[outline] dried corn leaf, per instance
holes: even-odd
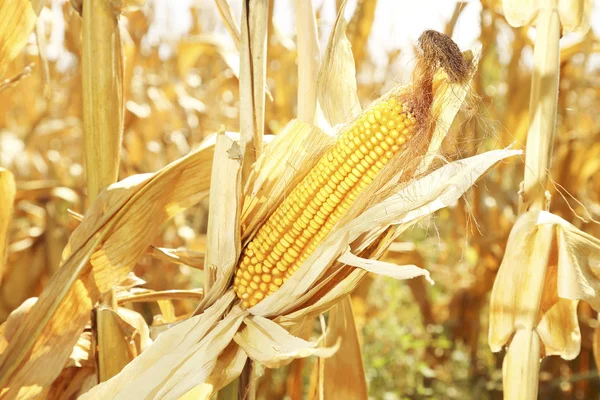
[[[350,298],[346,297],[333,307],[329,315],[329,321],[325,344],[330,347],[340,336],[341,342],[339,350],[332,356],[320,361],[323,366],[323,379],[319,381],[325,399],[334,398],[340,398],[351,400],[368,399],[368,391],[361,348],[358,338],[357,329],[354,320]]]
[[[0,79],[4,75],[9,62],[13,60],[26,44],[29,37],[35,26],[36,21],[44,5],[44,1],[40,0],[21,1],[7,0],[0,1],[0,20],[4,22],[0,26]]]
[[[227,290],[227,286],[234,269],[241,250],[240,228],[241,178],[241,150],[238,143],[222,133],[218,135],[215,147],[210,192],[205,265],[204,270],[205,281],[204,285],[206,296],[202,303],[203,308],[210,305]]]
[[[373,259],[367,259],[359,257],[351,253],[350,248],[346,249],[348,250],[338,257],[338,261],[346,265],[356,267],[372,273],[401,280],[424,276],[429,282],[433,284],[433,282],[428,271],[413,265],[402,265],[402,266],[387,262]]]
[[[503,0],[504,13],[507,20],[512,26],[517,27],[529,25],[535,25],[541,10],[548,9],[558,12],[562,26],[563,34],[574,32],[585,33],[590,27],[590,21],[592,6],[591,0],[557,0],[557,2],[551,2],[544,0]]]
[[[62,368],[51,368],[52,363],[63,364],[87,321],[92,307],[101,292],[106,292],[124,279],[147,248],[160,227],[160,223],[176,213],[194,204],[207,194],[210,181],[209,175],[212,164],[213,141],[208,140],[197,150],[171,164],[154,174],[147,174],[130,177],[112,186],[101,194],[90,208],[82,222],[73,233],[63,255],[65,261],[50,281],[36,304],[19,329],[19,334],[9,345],[1,360],[0,375],[4,386],[10,387],[8,398],[21,386],[34,385],[47,386]],[[86,268],[89,259],[93,265],[92,271]]]
[[[159,259],[165,261],[188,266],[198,269],[203,269],[204,267],[205,253],[193,251],[186,249],[159,248],[153,246],[151,255]]]
[[[230,6],[227,0],[215,0],[215,3],[220,14],[223,20],[224,24],[230,35],[237,49],[239,50],[241,41],[241,35],[239,29],[236,24],[234,20]]]
[[[133,328],[134,335],[130,339],[135,343],[136,349],[136,356],[152,344],[152,340],[150,338],[149,328],[143,316],[139,313],[130,309],[122,307],[118,307],[116,312],[121,319],[123,323],[127,324]]]
[[[374,21],[377,2],[377,0],[361,0],[357,2],[356,8],[350,21],[347,32],[353,51],[355,63],[356,65],[360,65],[365,59],[368,47],[368,41]]]
[[[4,267],[7,257],[8,233],[9,223],[11,220],[13,208],[13,204],[16,193],[16,187],[14,177],[12,173],[6,169],[0,168],[0,282],[1,284],[4,272]]]
[[[340,342],[338,341],[330,347],[319,347],[317,342],[310,342],[292,335],[278,324],[268,319],[258,316],[254,316],[244,319],[245,328],[234,336],[235,341],[246,353],[253,360],[269,368],[277,368],[283,365],[287,365],[294,359],[307,357],[311,355],[315,355],[321,357],[329,357],[335,353],[339,348]]]
[[[268,2],[257,0],[251,0],[242,2],[242,20],[240,50],[240,83],[239,87],[240,97],[240,118],[241,152],[243,156],[242,182],[245,182],[252,165],[260,155],[262,151],[264,128],[265,97],[264,88],[266,81],[266,46],[268,22]]]
[[[131,350],[129,338],[133,336],[133,329],[124,324],[118,314],[110,308],[106,307],[99,307],[96,311],[96,323],[99,334],[98,335],[98,364],[99,366],[98,375],[101,382],[109,379],[121,371],[123,367],[137,355]]]
[[[197,387],[196,397],[190,396],[196,391],[194,390],[187,393],[190,400],[203,399],[210,400],[215,393],[239,377],[246,363],[248,357],[244,351],[233,341],[219,356],[214,369],[210,377],[203,383]]]
[[[345,34],[346,26],[344,15],[347,0],[345,0],[338,12],[337,18],[324,55],[323,63],[319,72],[317,81],[318,95],[318,100],[324,115],[331,126],[350,122],[359,115],[362,109],[357,95],[356,72],[351,45]]]
[[[299,120],[308,123],[313,124],[317,105],[317,79],[321,61],[318,39],[316,16],[312,5],[312,1],[306,2],[307,1],[295,0],[296,12],[296,23],[298,58],[298,72],[297,115]]]
[[[241,45],[241,33],[234,20],[231,9],[227,0],[215,0],[215,3],[222,18],[225,26],[231,37],[237,50],[236,54],[228,53],[226,55],[224,50],[220,47],[221,54],[228,65],[233,71],[235,76],[239,78],[240,74],[240,56],[239,52]],[[269,99],[273,99],[269,89],[265,81],[264,90]]]
[[[546,355],[559,355],[565,359],[573,359],[579,353],[581,337],[576,312],[577,301],[582,300],[587,302],[596,310],[600,309],[597,293],[600,289],[600,274],[597,261],[600,256],[600,240],[581,231],[563,219],[553,214],[543,211],[526,213],[519,217],[510,235],[506,253],[498,274],[492,293],[490,319],[489,344],[493,351],[498,351],[505,345],[516,330],[523,328],[535,331],[541,340],[541,348]],[[540,232],[544,232],[543,240],[536,240]],[[524,270],[523,265],[529,266]]]
[[[195,387],[205,382],[210,376],[216,365],[219,354],[228,346],[247,313],[238,308],[233,310],[221,320],[234,298],[234,293],[230,290],[203,313],[178,324],[160,335],[152,345],[123,369],[121,373],[112,379],[97,386],[79,399],[111,399],[145,398],[164,399],[176,399]]]

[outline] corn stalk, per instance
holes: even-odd
[[[100,192],[116,181],[118,176],[123,125],[123,63],[122,46],[118,18],[120,12],[109,0],[82,0],[82,67],[83,119],[85,150],[85,162],[88,197],[90,202],[94,201]],[[117,320],[112,313],[115,303],[112,292],[102,295],[101,301],[107,307],[97,310],[94,320],[97,334],[98,348],[98,381],[104,381],[117,374],[129,360],[125,352],[114,350],[126,348],[124,335],[116,335],[115,332],[120,332]]]
[[[541,355],[557,354],[568,360],[579,354],[579,328],[572,323],[578,299],[574,284],[567,289],[569,282],[563,278],[562,284],[557,284],[557,269],[564,276],[565,270],[576,268],[574,264],[569,264],[564,256],[556,257],[555,247],[559,253],[568,254],[577,248],[561,241],[562,237],[555,227],[557,218],[547,212],[550,207],[550,196],[546,189],[556,128],[560,60],[559,41],[562,32],[578,29],[586,30],[585,1],[540,0],[525,3],[513,0],[504,0],[504,9],[507,20],[514,27],[531,25],[537,28],[534,50],[534,61],[531,88],[525,167],[519,207],[519,218],[513,227],[509,237],[506,252],[492,291],[489,339],[491,348],[497,352],[505,343],[510,342],[503,364],[504,399],[537,399]]]
[[[82,37],[83,119],[85,146],[85,161],[88,195],[89,200],[93,201],[101,191],[117,180],[118,173],[123,125],[123,71],[122,48],[118,22],[118,12],[108,0],[84,0],[82,9],[83,29]]]

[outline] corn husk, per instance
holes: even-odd
[[[218,287],[224,287],[233,271],[241,250],[239,215],[241,188],[242,154],[238,142],[233,141],[224,134],[219,134],[215,147],[214,161],[211,180],[208,227],[207,232],[207,252],[204,269],[205,282],[204,283],[205,291],[208,295],[204,297],[203,304],[212,305],[217,298],[214,294],[221,292],[209,290],[217,282]]]
[[[296,10],[296,24],[298,55],[298,97],[297,116],[300,121],[313,124],[315,119],[315,114],[317,106],[317,77],[320,67],[321,58],[319,48],[316,17],[311,0],[306,5],[306,1],[296,0],[295,4]]]
[[[323,58],[323,62],[319,71],[317,82],[317,93],[320,106],[326,119],[330,126],[347,123],[357,117],[362,109],[357,95],[356,70],[351,45],[346,36],[346,21],[343,14],[348,0],[344,0],[340,8]]]

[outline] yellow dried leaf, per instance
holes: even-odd
[[[557,0],[556,2],[544,0],[503,0],[503,6],[506,19],[512,26],[517,27],[528,25],[536,25],[541,10],[555,10],[559,15],[562,28],[563,34],[575,32],[586,33],[590,26],[590,20],[592,8],[592,4],[591,0]]]
[[[347,0],[345,0],[338,11],[338,15],[325,52],[323,61],[318,75],[317,86],[318,100],[324,115],[331,126],[348,123],[358,116],[362,109],[357,95],[356,70],[351,45],[345,34],[346,24],[344,12]]]
[[[317,106],[317,78],[320,66],[321,59],[318,40],[316,16],[312,5],[312,1],[307,2],[299,0],[295,0],[296,12],[296,23],[298,58],[298,83],[297,100],[298,98],[297,113],[298,119],[303,122],[314,124],[315,114]]]
[[[330,346],[341,337],[341,344],[339,350],[332,356],[320,361],[323,366],[323,378],[319,383],[322,387],[322,392],[325,399],[334,398],[341,398],[349,400],[357,400],[368,399],[368,391],[362,356],[361,346],[358,339],[358,335],[354,320],[350,298],[346,297],[333,307],[330,313],[325,345]]]
[[[262,152],[265,114],[265,94],[263,89],[266,82],[266,47],[268,23],[268,2],[257,0],[250,0],[242,2],[242,17],[240,51],[240,84],[239,88],[240,98],[240,131],[241,139],[240,146],[243,157],[242,176],[242,184],[244,184],[253,164]]]
[[[319,347],[318,343],[310,342],[292,335],[279,325],[269,319],[257,316],[252,316],[244,320],[246,327],[234,336],[235,341],[246,353],[250,358],[269,368],[277,368],[281,366],[289,364],[293,359],[306,357],[311,355],[315,355],[321,357],[329,357],[337,351],[340,345],[339,340],[330,347]]]
[[[12,215],[14,201],[16,193],[16,187],[14,178],[12,173],[6,169],[0,168],[0,282],[1,284],[4,272],[4,266],[7,256],[8,234],[8,230]]]
[[[157,173],[133,176],[112,186],[101,194],[89,209],[80,225],[73,233],[63,255],[65,261],[48,283],[36,304],[20,326],[16,339],[10,342],[0,362],[0,378],[2,386],[9,387],[11,393],[22,386],[37,385],[44,387],[50,384],[62,368],[50,366],[63,365],[89,317],[89,313],[102,292],[106,292],[126,278],[140,256],[144,253],[163,222],[176,213],[196,203],[208,193],[212,163],[212,145],[209,139],[200,149],[168,165]],[[94,267],[90,270],[87,266],[89,260]]]
[[[45,2],[41,0],[30,0],[26,1],[14,0],[0,0],[0,20],[3,21],[0,25],[0,79],[4,75],[9,62],[13,60],[26,44],[29,37],[35,26],[36,21]]]
[[[238,142],[232,140],[222,132],[217,138],[213,163],[209,203],[209,211],[207,233],[206,254],[204,270],[205,281],[204,285],[206,296],[202,303],[202,307],[210,305],[221,295],[226,292],[229,279],[232,273],[241,250],[240,226],[241,188],[241,174],[242,170],[241,151]],[[216,283],[219,287],[212,291],[208,290]]]

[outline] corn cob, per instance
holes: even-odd
[[[357,197],[391,158],[406,147],[409,140],[416,132],[417,118],[410,111],[410,107],[399,99],[391,96],[372,106],[345,129],[334,146],[326,152],[309,173],[290,193],[243,250],[234,281],[234,290],[245,307],[252,307],[279,288],[302,264],[349,209]]]

